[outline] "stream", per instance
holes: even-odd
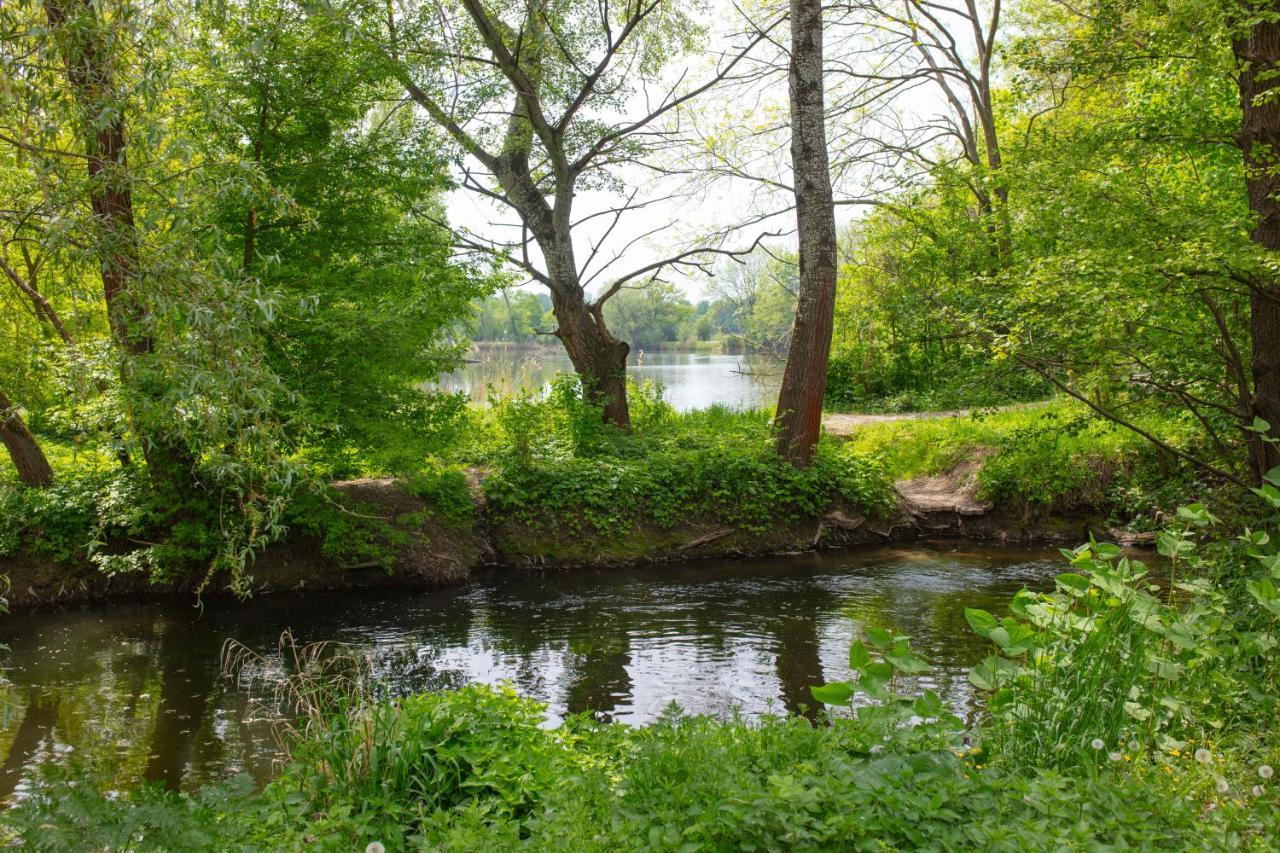
[[[547,703],[549,725],[568,713],[590,711],[632,725],[652,720],[673,702],[689,713],[758,715],[810,705],[809,686],[846,676],[849,640],[865,625],[906,634],[934,666],[909,689],[934,688],[962,715],[971,711],[974,698],[966,670],[988,654],[988,646],[969,630],[962,611],[969,605],[1000,611],[1019,588],[1046,589],[1065,565],[1055,551],[945,544],[734,561],[702,561],[637,569],[483,574],[466,586],[427,592],[375,591],[264,596],[243,604],[207,603],[201,611],[185,602],[104,605],[15,614],[0,618],[0,642],[7,644],[7,696],[0,719],[0,798],[19,796],[43,763],[79,764],[111,786],[150,779],[185,788],[244,772],[261,784],[277,772],[282,756],[271,717],[271,667],[249,684],[222,676],[221,647],[229,637],[270,656],[282,631],[290,629],[299,642],[334,641],[368,657],[373,674],[394,694],[508,680],[522,693]]]

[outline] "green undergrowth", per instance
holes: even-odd
[[[983,457],[979,480],[982,496],[1026,514],[1100,512],[1138,528],[1152,528],[1169,508],[1204,490],[1191,471],[1131,432],[1094,417],[1082,408],[1060,402],[954,418],[909,420],[860,427],[847,442],[824,436],[811,466],[797,470],[775,454],[768,411],[739,411],[720,407],[677,413],[653,385],[632,386],[630,431],[607,425],[573,376],[562,376],[545,391],[492,398],[492,405],[463,411],[453,438],[434,455],[391,469],[382,456],[345,455],[339,467],[327,467],[307,448],[296,458],[300,478],[278,523],[262,532],[264,542],[284,536],[318,540],[322,555],[342,565],[392,563],[408,529],[420,521],[467,531],[477,524],[477,488],[490,521],[511,530],[546,531],[583,541],[602,536],[643,549],[643,536],[661,538],[685,525],[729,527],[744,537],[771,536],[781,528],[839,507],[873,517],[889,514],[894,506],[893,480],[943,472],[968,459]],[[18,487],[7,475],[0,482],[0,555],[24,554],[52,564],[94,562],[104,573],[145,572],[154,583],[191,583],[205,577],[220,548],[223,508],[216,495],[203,491],[161,498],[148,487],[144,464],[122,468],[110,454],[51,440],[48,444],[56,485],[44,490]],[[361,505],[326,485],[340,470],[344,478],[390,478],[418,504],[413,517]],[[1193,425],[1173,417],[1147,416],[1141,425],[1175,447],[1193,448],[1198,434]],[[252,581],[252,560],[247,560],[240,588]]]
[[[259,795],[239,781],[188,796],[144,788],[118,800],[104,798],[87,783],[53,782],[4,818],[10,832],[35,849],[352,850],[377,842],[389,850],[806,850],[913,849],[1008,850],[1113,849],[1264,850],[1278,825],[1275,797],[1205,795],[1206,776],[1194,765],[1174,779],[1152,761],[1084,772],[987,766],[981,753],[957,754],[925,739],[885,751],[883,729],[848,717],[817,728],[801,718],[768,718],[754,723],[672,715],[643,729],[573,719],[551,731],[540,726],[542,707],[507,690],[470,687],[384,705],[298,750],[296,764]]]
[[[1078,404],[1058,401],[999,411],[978,411],[966,416],[906,420],[860,426],[849,439],[851,449],[883,460],[893,480],[940,474],[969,459],[984,458],[978,476],[980,495],[1001,505],[1038,513],[1103,510],[1147,526],[1157,523],[1161,513],[1203,490],[1192,468],[1130,430],[1100,418]],[[1201,435],[1187,418],[1148,413],[1138,424],[1175,448],[1192,450]]]
[[[598,409],[586,402],[573,378],[564,378],[543,397],[528,395],[505,399],[486,411],[477,413],[471,444],[458,450],[458,458],[487,471],[483,489],[493,519],[530,525],[551,524],[572,534],[621,535],[646,525],[665,530],[688,520],[711,520],[751,532],[763,532],[775,525],[817,516],[834,503],[845,502],[872,516],[887,513],[893,506],[891,483],[877,458],[832,440],[823,441],[811,466],[798,470],[775,454],[768,412],[742,412],[719,407],[688,413],[675,412],[652,386],[632,387],[632,431],[624,432],[602,423]]]

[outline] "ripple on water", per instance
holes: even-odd
[[[262,782],[275,772],[280,755],[272,732],[271,687],[283,670],[274,664],[237,683],[219,675],[222,642],[232,637],[270,657],[282,630],[291,629],[299,642],[336,641],[369,658],[371,670],[393,694],[503,681],[549,705],[549,724],[572,712],[595,711],[630,724],[651,721],[674,701],[691,713],[760,715],[810,704],[810,685],[848,677],[848,642],[868,626],[906,634],[935,667],[909,683],[913,689],[935,689],[960,711],[973,699],[964,673],[987,652],[963,619],[965,605],[999,610],[1020,587],[1047,588],[1063,564],[1052,551],[966,548],[959,549],[901,548],[732,562],[710,561],[636,569],[491,576],[462,588],[410,595],[402,591],[352,592],[257,599],[241,606],[132,605],[12,615],[0,627],[0,641],[10,645],[11,701],[0,721],[7,757],[0,769],[0,796],[22,791],[39,763],[87,760],[118,784],[149,778],[192,784],[242,769]]]

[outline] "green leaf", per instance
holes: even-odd
[[[1270,431],[1271,425],[1265,420],[1259,417],[1255,416],[1252,423],[1244,428],[1249,431],[1260,434],[1265,434]]]
[[[861,670],[870,664],[872,660],[869,652],[861,640],[855,640],[850,647],[849,658],[849,665],[851,669],[857,670]]]
[[[945,706],[943,702],[936,692],[930,690],[925,692],[922,696],[916,698],[913,704],[913,712],[917,715],[923,717],[936,717],[942,714],[945,710]]]
[[[924,659],[908,653],[899,653],[895,652],[886,655],[885,660],[893,666],[898,672],[909,675],[922,673],[928,671],[929,665]]]
[[[989,632],[998,626],[996,618],[990,613],[982,609],[965,607],[964,616],[975,633],[985,638],[989,636]]]
[[[838,706],[848,706],[855,691],[854,685],[849,682],[834,682],[809,688],[815,700],[825,705]]]
[[[858,690],[865,693],[875,699],[882,701],[889,698],[888,692],[885,686],[888,680],[887,678],[882,678],[866,673],[853,686]]]
[[[1091,583],[1089,578],[1076,573],[1069,572],[1060,574],[1055,579],[1059,585],[1076,596],[1082,596],[1089,590]]]
[[[893,666],[886,662],[874,662],[867,665],[864,672],[864,677],[868,676],[872,678],[881,680],[886,682],[893,677],[894,671]]]
[[[1280,489],[1268,483],[1259,488],[1255,488],[1251,489],[1252,492],[1262,498],[1274,509],[1280,509]]]
[[[990,656],[977,666],[971,669],[968,675],[970,683],[982,690],[994,690],[1001,686],[1019,668],[1012,662],[997,656]]]
[[[866,633],[868,641],[873,647],[880,649],[889,649],[893,643],[893,635],[887,630],[880,628],[867,628]]]
[[[1111,543],[1096,543],[1093,547],[1094,553],[1100,558],[1109,560],[1123,555],[1123,550],[1118,546]]]

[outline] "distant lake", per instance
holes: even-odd
[[[628,374],[636,381],[650,380],[664,387],[664,399],[679,411],[687,411],[719,404],[740,409],[759,408],[774,405],[781,379],[782,363],[766,356],[644,351],[633,350],[628,361]],[[558,373],[574,371],[567,355],[553,350],[522,350],[499,348],[484,348],[467,356],[476,360],[443,377],[437,385],[443,390],[467,392],[476,403],[486,403],[490,390],[503,395],[519,390],[543,389]]]

